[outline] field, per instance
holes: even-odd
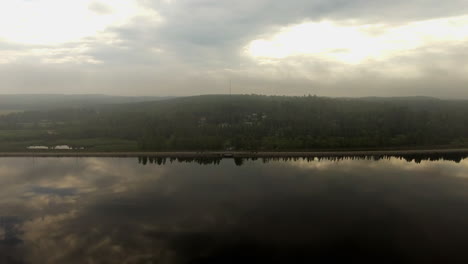
[[[106,138],[93,138],[77,139],[55,138],[48,134],[47,130],[23,129],[19,130],[0,130],[0,152],[15,151],[26,151],[28,146],[46,146],[50,148],[61,145],[65,145],[78,149],[75,151],[90,151],[97,152],[102,151],[106,152],[111,151],[134,151],[138,150],[136,141],[120,139]]]

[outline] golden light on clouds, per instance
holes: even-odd
[[[158,14],[150,9],[145,9],[138,4],[136,0],[94,1],[96,0],[40,0],[28,1],[20,0],[10,0],[8,1],[0,1],[0,40],[4,41],[29,45],[55,45],[79,40],[83,38],[93,36],[109,27],[122,25],[137,17],[144,17],[150,19],[160,19]]]
[[[468,16],[454,17],[413,22],[404,25],[392,26],[380,24],[350,25],[342,24],[331,21],[307,22],[283,28],[269,37],[253,40],[246,47],[247,54],[261,62],[265,62],[298,56],[309,56],[321,59],[336,61],[349,64],[358,64],[370,60],[383,60],[419,49],[441,44],[462,42],[468,40]]]

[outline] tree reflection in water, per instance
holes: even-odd
[[[444,263],[467,263],[466,242],[468,235],[468,161],[459,156],[412,155],[403,157],[376,156],[324,157],[244,158],[234,157],[226,159],[141,156],[139,165],[134,158],[39,158],[34,161],[24,158],[0,159],[0,264],[123,263],[133,264],[146,263],[182,264],[189,263]],[[217,166],[207,166],[198,164],[217,164]]]
[[[441,154],[416,154],[394,155],[337,155],[305,156],[264,157],[261,158],[263,163],[267,163],[271,161],[297,161],[301,160],[310,162],[315,161],[320,161],[324,160],[331,161],[356,160],[371,160],[375,161],[384,160],[389,160],[393,158],[404,160],[408,162],[415,162],[419,164],[423,161],[452,161],[458,163],[467,158],[468,158],[468,154],[464,153],[445,153]],[[138,163],[143,165],[152,164],[162,165],[166,164],[166,160],[169,160],[171,163],[175,161],[183,163],[197,163],[203,165],[219,165],[223,159],[232,159],[237,166],[242,166],[245,161],[255,161],[259,159],[258,157],[233,157],[229,158],[221,157],[166,157],[144,156],[138,156]]]

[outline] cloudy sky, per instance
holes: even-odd
[[[97,93],[119,95],[187,95],[229,92],[229,81],[232,80],[232,93],[280,94],[293,95],[314,94],[326,96],[393,96],[422,95],[449,98],[468,98],[468,1],[464,0],[272,0],[55,0],[9,0],[0,2],[0,93]]]

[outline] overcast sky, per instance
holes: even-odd
[[[462,0],[200,0],[9,0],[0,2],[0,93],[94,93],[118,95],[183,95],[228,93],[231,79],[233,93],[279,94],[292,95],[315,94],[325,96],[393,96],[420,95],[455,98],[468,98],[468,0]]]

